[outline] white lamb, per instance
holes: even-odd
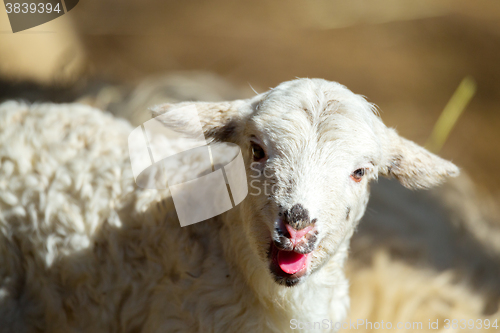
[[[180,227],[169,191],[139,189],[134,183],[127,147],[127,137],[133,128],[124,121],[82,105],[26,104],[9,101],[0,105],[0,332],[290,332],[292,322],[343,321],[349,308],[348,283],[343,272],[351,237],[366,208],[369,195],[369,182],[381,175],[394,177],[409,188],[429,188],[458,173],[457,167],[398,135],[381,122],[372,105],[340,84],[318,79],[300,79],[288,82],[248,100],[216,103],[195,102],[206,138],[237,143],[242,149],[251,192],[241,204],[219,216],[184,228]],[[174,111],[190,103],[156,106],[156,113],[172,112],[171,126],[189,121]],[[169,172],[188,172],[186,168]]]

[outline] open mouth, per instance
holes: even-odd
[[[273,239],[270,243],[269,255],[270,265],[270,270],[273,275],[277,283],[291,287],[297,284],[307,273],[312,257],[312,252],[315,246],[317,232],[311,227],[305,229],[300,231],[294,231],[287,226],[284,228],[278,226],[273,233]]]
[[[281,250],[271,241],[269,254],[270,264],[270,269],[274,276],[277,283],[285,285],[290,287],[296,285],[304,275],[306,275],[311,259],[312,253],[303,254],[292,251]]]

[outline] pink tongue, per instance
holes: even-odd
[[[293,251],[279,251],[278,253],[277,260],[280,267],[284,272],[289,274],[293,274],[299,271],[305,267],[307,263],[307,255],[297,253]]]

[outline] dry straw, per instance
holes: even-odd
[[[472,77],[468,76],[461,81],[459,86],[445,107],[435,125],[432,133],[424,146],[431,151],[436,153],[440,151],[453,127],[454,127],[458,119],[463,112],[474,95],[476,91],[476,84]]]

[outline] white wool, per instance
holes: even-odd
[[[500,326],[500,310],[492,315],[483,315],[484,301],[477,295],[472,294],[465,286],[454,283],[455,277],[451,271],[447,271],[437,274],[425,269],[417,269],[400,261],[392,260],[386,252],[378,250],[374,255],[374,259],[370,266],[361,268],[352,263],[346,267],[351,281],[351,294],[353,305],[346,322],[359,322],[358,331],[367,332],[446,332],[451,331],[452,327],[445,329],[446,319],[452,325],[452,320],[457,320],[457,324],[463,327],[454,331],[467,332],[478,332],[486,330],[484,323],[488,319],[490,326],[489,331],[496,331],[491,325],[496,321]],[[429,322],[434,323],[438,321],[439,329],[434,330],[429,328]],[[410,325],[405,329],[396,330],[397,323]],[[379,328],[373,327],[374,323],[379,323]],[[473,327],[469,327],[471,319],[474,323]],[[388,328],[387,322],[391,324],[393,328]],[[386,323],[384,327],[380,326],[382,322]],[[481,321],[483,328],[479,329]],[[465,320],[466,324],[458,321]]]
[[[186,228],[179,227],[169,190],[141,190],[134,183],[127,148],[127,137],[132,129],[128,123],[95,109],[75,104],[60,105],[48,104],[30,105],[9,101],[0,106],[0,326],[16,332],[43,330],[53,332],[102,331],[182,332],[290,331],[290,319],[313,322],[325,318],[341,322],[347,315],[349,306],[348,283],[343,271],[351,237],[368,201],[368,182],[380,174],[394,176],[406,186],[416,188],[432,186],[459,172],[454,165],[401,138],[384,126],[371,105],[339,84],[320,80],[301,79],[285,83],[270,91],[249,100],[217,103],[195,103],[207,138],[240,144],[250,174],[249,136],[258,136],[269,155],[267,167],[277,191],[271,196],[251,195],[242,204],[222,215]],[[266,254],[279,207],[288,207],[300,202],[317,221],[318,241],[308,273],[292,288],[275,283],[269,269]],[[174,111],[187,103],[156,107],[157,113],[172,112],[172,124],[189,123]],[[167,171],[173,176],[188,173],[197,162],[194,155],[188,163]],[[358,168],[365,168],[368,175],[359,183],[354,183],[349,175]],[[182,146],[182,142],[171,140],[172,147]]]

